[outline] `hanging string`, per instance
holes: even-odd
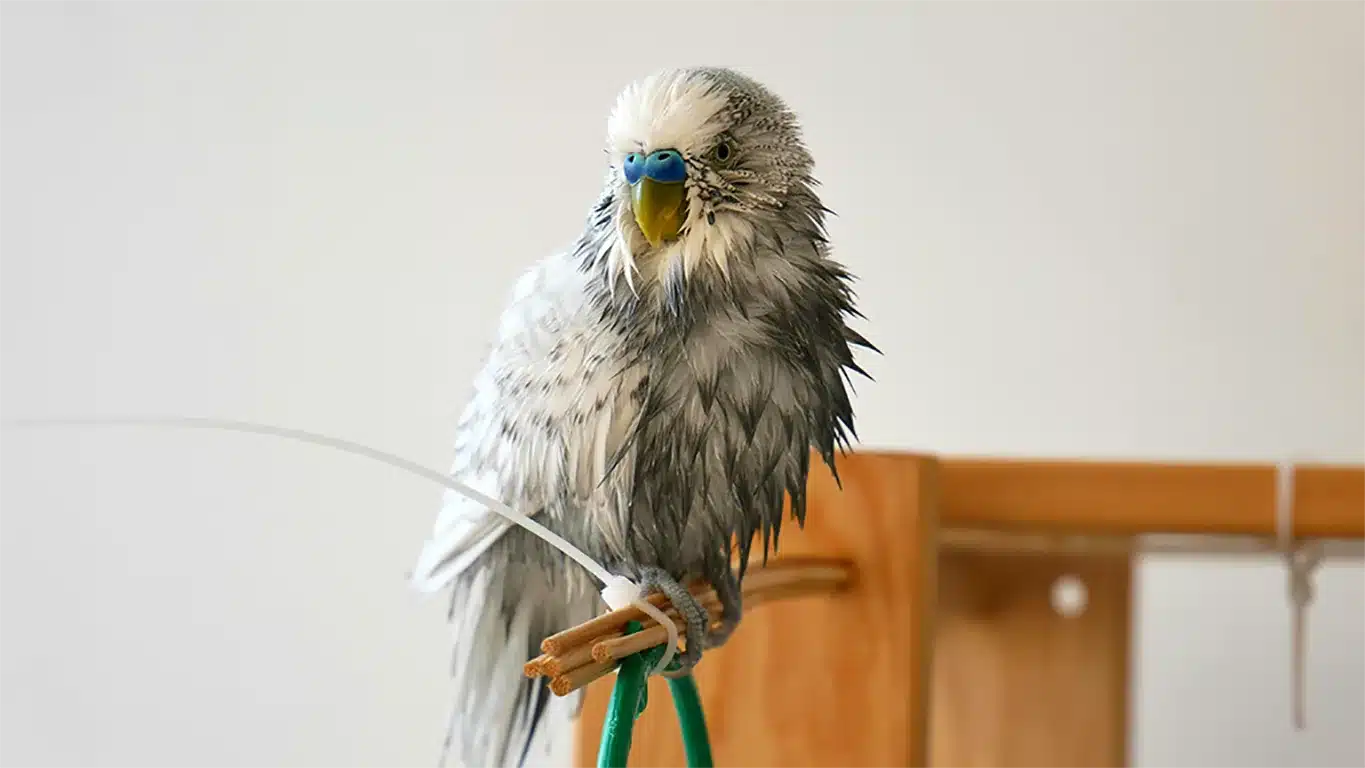
[[[1276,481],[1276,524],[1278,545],[1285,559],[1288,581],[1288,594],[1291,611],[1291,698],[1292,722],[1296,730],[1306,729],[1306,653],[1307,613],[1314,597],[1313,575],[1322,560],[1322,550],[1315,542],[1301,542],[1296,539],[1294,531],[1295,487],[1295,465],[1291,462],[1282,462],[1277,466]]]

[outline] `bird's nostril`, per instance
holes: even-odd
[[[686,165],[679,151],[671,149],[660,149],[649,153],[643,164],[643,175],[660,182],[673,183],[682,181],[687,174]]]

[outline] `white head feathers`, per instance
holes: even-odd
[[[628,86],[619,96],[608,123],[608,146],[613,155],[613,164],[618,166],[626,153],[669,148],[688,154],[696,154],[705,150],[724,128],[722,123],[727,100],[717,81],[703,76],[696,70],[676,69],[656,73]]]
[[[753,242],[757,213],[781,209],[793,173],[808,172],[809,156],[799,142],[795,120],[785,106],[757,83],[737,73],[721,69],[689,68],[660,71],[624,88],[608,121],[607,148],[611,165],[609,184],[616,191],[615,234],[603,240],[610,284],[624,276],[633,289],[637,274],[647,281],[660,280],[679,262],[686,278],[706,264],[726,275],[731,255]],[[625,156],[631,152],[649,153],[668,148],[682,153],[686,167],[686,215],[677,239],[653,249],[634,221],[629,184],[621,173]],[[728,157],[721,158],[715,151],[723,144]]]

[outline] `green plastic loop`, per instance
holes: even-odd
[[[623,659],[618,666],[616,679],[608,706],[599,747],[597,768],[626,768],[632,740],[634,722],[644,710],[647,703],[647,674],[657,663],[663,652],[663,646],[656,646]],[[669,686],[680,725],[688,768],[713,768],[708,732],[698,690],[692,675],[669,679]],[[626,635],[640,630],[641,624],[631,621],[623,629]],[[676,660],[669,665],[669,669],[678,669]]]
[[[669,685],[680,726],[687,764],[691,768],[713,768],[713,762],[706,723],[699,693],[694,678],[690,675],[669,679]]]

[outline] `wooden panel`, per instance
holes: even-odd
[[[1130,564],[1129,557],[986,553],[971,551],[941,552],[930,726],[930,763],[943,766],[1121,766],[1126,763],[1128,653],[1130,637]],[[1088,591],[1088,606],[1081,615],[1067,619],[1052,609],[1051,592],[1055,579],[1068,574],[1081,578]]]
[[[806,530],[783,527],[781,555],[821,555],[851,559],[858,567],[858,583],[836,597],[802,599],[760,606],[750,613],[725,647],[709,652],[696,672],[718,766],[926,766],[927,705],[931,618],[935,592],[937,461],[927,458],[858,453],[838,463],[845,490],[839,491],[825,469],[812,470]],[[631,766],[678,766],[686,764],[666,683],[655,677],[649,687],[649,707],[636,724]],[[593,766],[613,677],[591,684],[577,728],[576,765]]]

